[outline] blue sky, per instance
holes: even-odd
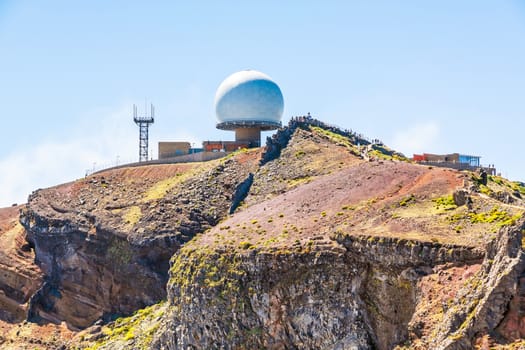
[[[150,148],[156,156],[158,141],[187,140],[197,144],[206,139],[233,139],[233,133],[216,130],[213,103],[215,90],[223,79],[233,72],[248,68],[257,69],[271,76],[281,87],[285,100],[284,123],[292,116],[309,113],[323,120],[377,138],[409,156],[418,152],[442,153],[455,152],[480,155],[484,164],[494,164],[503,175],[512,179],[525,181],[525,164],[522,153],[525,143],[525,6],[524,1],[271,1],[48,1],[0,0],[0,110],[3,132],[0,141],[0,207],[25,201],[30,191],[83,177],[87,169],[138,159],[138,129],[132,122],[132,104],[144,105],[145,98],[156,105],[156,121],[150,130]]]

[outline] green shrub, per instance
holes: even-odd
[[[252,243],[245,241],[243,241],[239,243],[240,248],[243,249],[248,249],[252,247],[253,246]]]
[[[452,195],[448,195],[442,197],[436,198],[432,200],[435,204],[437,210],[438,209],[451,210],[456,208],[457,206],[455,203]]]

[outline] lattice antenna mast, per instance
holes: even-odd
[[[144,115],[139,117],[137,111],[137,107],[134,103],[133,108],[133,119],[135,123],[139,126],[139,162],[146,161],[148,160],[148,148],[149,138],[148,133],[149,125],[154,123],[154,107],[151,103],[150,108],[150,112],[148,117],[147,109],[145,110]]]

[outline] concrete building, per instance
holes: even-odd
[[[217,122],[216,126],[218,129],[235,131],[235,141],[239,143],[246,143],[251,147],[260,147],[260,131],[273,130],[281,127],[281,122],[284,106],[284,101],[280,88],[272,79],[265,74],[254,70],[244,70],[235,73],[226,78],[218,88],[215,97],[215,107]]]
[[[204,141],[202,145],[204,152],[233,152],[240,149],[245,148],[250,148],[250,142],[236,141]]]
[[[457,153],[441,155],[425,153],[420,155],[414,153],[413,160],[417,161],[438,162],[442,162],[461,163],[476,167],[476,166],[480,166],[480,156],[465,155]]]
[[[158,142],[158,159],[166,159],[188,154],[190,153],[191,146],[189,142]]]
[[[496,169],[492,166],[485,166],[485,167],[480,164],[480,156],[466,155],[455,153],[442,155],[434,154],[424,153],[422,154],[414,154],[412,159],[418,163],[428,165],[439,166],[444,167],[448,167],[460,170],[475,170],[482,169],[490,175],[495,175]]]

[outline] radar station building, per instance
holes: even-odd
[[[235,131],[235,142],[246,143],[251,147],[257,147],[261,146],[260,137],[261,131],[275,130],[281,127],[281,122],[284,106],[283,96],[279,87],[270,77],[263,73],[253,70],[243,70],[228,76],[218,87],[215,97],[215,109],[217,121],[216,128],[223,130],[230,130]]]
[[[214,102],[216,118],[216,128],[222,130],[230,130],[235,132],[235,141],[204,141],[201,148],[191,148],[190,142],[159,142],[159,159],[167,159],[201,152],[228,153],[243,148],[261,147],[261,131],[275,130],[282,126],[281,120],[284,108],[284,102],[282,93],[279,87],[267,74],[254,70],[243,70],[230,75],[220,84],[216,92]]]

